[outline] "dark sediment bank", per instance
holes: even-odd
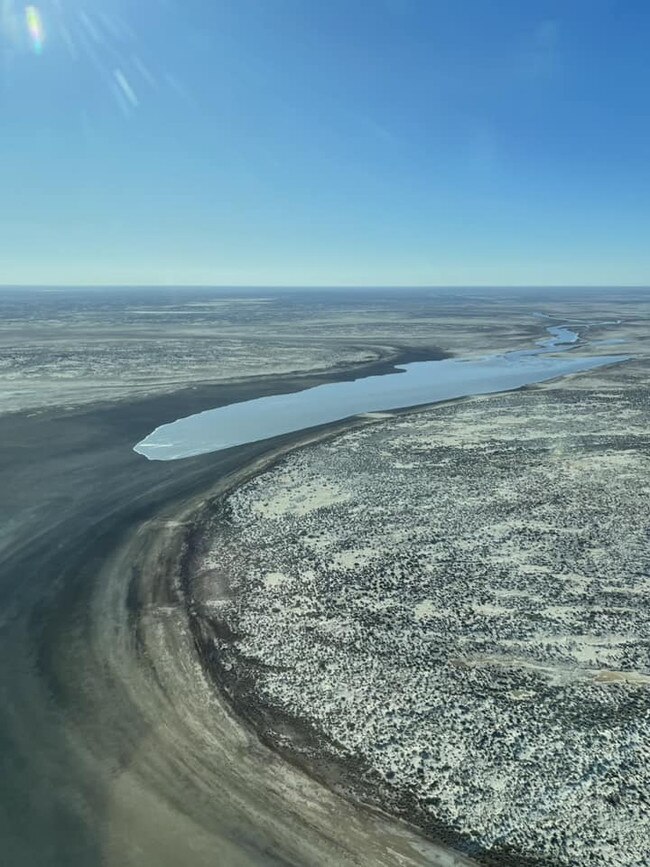
[[[5,859],[17,867],[90,867],[94,865],[212,865],[217,851],[222,864],[395,863],[398,855],[408,863],[462,863],[440,859],[402,826],[353,808],[294,772],[242,729],[223,708],[204,679],[189,634],[183,595],[176,583],[189,517],[207,497],[236,480],[241,470],[298,441],[291,436],[170,464],[152,464],[132,452],[132,445],[155,425],[175,416],[234,401],[355,376],[356,370],[204,387],[133,402],[9,415],[0,418],[2,492],[0,496],[0,668],[0,823]],[[378,372],[406,359],[400,357],[368,367]]]

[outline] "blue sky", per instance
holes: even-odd
[[[0,284],[406,285],[650,284],[650,4],[645,0],[518,0],[130,0],[36,0],[36,16],[15,0],[0,0]]]

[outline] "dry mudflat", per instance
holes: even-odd
[[[304,388],[378,366],[338,367],[340,342],[332,339],[325,371],[282,376],[283,356],[268,348],[255,323],[243,324],[250,357],[264,357],[264,376],[239,379],[208,365],[203,383],[174,351],[176,328],[169,321],[148,334],[124,324],[129,304],[160,306],[160,298],[90,293],[21,293],[0,293],[3,366],[0,408],[0,786],[0,835],[4,860],[13,867],[147,867],[336,864],[462,865],[465,860],[428,842],[404,824],[356,806],[305,775],[262,744],[235,714],[208,676],[192,635],[190,610],[180,579],[194,514],[210,496],[232,485],[299,438],[260,444],[162,466],[144,460],[131,449],[151,428],[177,417],[235,401]],[[220,325],[211,319],[205,330],[213,344],[220,343]],[[402,349],[386,345],[377,356],[399,357]],[[202,365],[190,331],[182,339]],[[294,340],[292,352],[304,361],[306,353]],[[363,355],[367,349],[352,342],[354,352]]]

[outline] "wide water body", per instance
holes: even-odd
[[[134,447],[136,451],[151,460],[174,460],[225,449],[333,422],[363,413],[384,411],[429,404],[466,396],[513,390],[526,385],[627,360],[625,355],[580,357],[566,352],[580,340],[578,334],[563,325],[547,328],[550,337],[536,343],[541,348],[480,357],[469,360],[453,359],[406,364],[397,368],[399,372],[318,386],[298,392],[264,397],[213,409],[160,426]]]

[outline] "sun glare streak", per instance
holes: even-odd
[[[132,107],[137,108],[139,104],[138,98],[129,82],[120,68],[113,71],[115,79],[122,92]]]
[[[20,0],[0,0],[0,87],[9,86],[15,71],[46,51],[48,56],[47,75],[52,74],[50,88],[62,87],[70,90],[73,79],[66,64],[74,63],[83,80],[75,91],[75,95],[94,86],[93,81],[101,83],[112,102],[127,117],[142,109],[154,95],[157,100],[170,93],[190,101],[180,82],[165,73],[149,46],[149,34],[145,40],[134,26],[129,13],[125,16],[114,0],[32,0],[31,4]],[[153,15],[165,12],[171,0],[145,0],[151,4]],[[95,101],[91,110],[101,110],[102,101]],[[67,103],[76,109],[77,103]]]
[[[31,5],[26,7],[25,14],[27,28],[33,51],[38,55],[42,54],[45,38],[43,23],[41,15],[37,7]]]

